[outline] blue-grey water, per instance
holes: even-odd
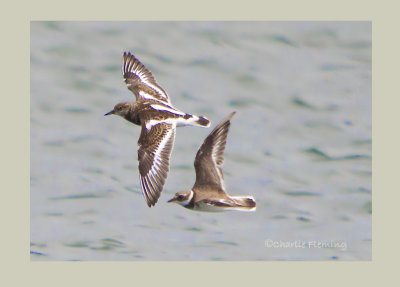
[[[315,260],[371,260],[371,228],[372,210],[371,187],[371,22],[31,22],[31,260]],[[117,102],[134,100],[133,96],[124,84],[121,72],[123,51],[131,51],[152,71],[158,82],[168,93],[174,106],[188,113],[204,115],[212,121],[211,128],[186,127],[178,129],[168,178],[160,200],[154,208],[148,208],[140,191],[137,166],[137,142],[141,129],[116,116],[103,117]],[[202,213],[190,211],[166,202],[175,192],[190,189],[195,179],[193,161],[199,145],[217,123],[235,109],[238,113],[233,117],[225,153],[224,171],[227,190],[231,195],[253,195],[257,201],[257,212]]]

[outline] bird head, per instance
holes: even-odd
[[[186,206],[188,205],[193,197],[193,191],[191,190],[187,191],[185,191],[177,192],[174,196],[174,197],[167,201],[170,203],[172,202],[175,203],[179,204],[185,207]]]
[[[118,115],[122,117],[129,113],[130,107],[130,103],[128,102],[122,102],[124,103],[119,103],[116,105],[115,105],[114,109],[109,112],[105,114],[105,116],[113,114]]]

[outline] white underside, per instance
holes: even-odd
[[[221,212],[233,210],[235,209],[224,207],[218,207],[210,204],[206,204],[206,203],[201,202],[195,204],[193,210],[205,212]]]
[[[255,212],[256,208],[257,207],[249,208],[237,206],[227,207],[223,207],[217,206],[210,204],[202,202],[199,202],[195,204],[193,209],[197,211],[212,212],[216,212],[233,211]],[[245,198],[251,198],[254,200],[252,197],[231,197],[234,198],[238,198],[236,199]]]

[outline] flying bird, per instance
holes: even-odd
[[[246,211],[256,211],[256,200],[251,196],[231,196],[226,193],[224,185],[222,166],[224,160],[223,156],[226,144],[227,136],[230,126],[230,120],[236,112],[233,112],[220,123],[213,130],[204,141],[197,153],[194,164],[196,175],[196,180],[194,185],[191,190],[178,192],[167,202],[174,202],[190,210],[215,212],[231,210]]]
[[[128,88],[136,97],[136,102],[125,102],[119,103],[109,112],[104,115],[117,115],[136,125],[141,126],[141,131],[138,143],[139,176],[141,185],[142,192],[149,207],[154,206],[159,198],[169,171],[169,161],[175,138],[176,128],[178,126],[192,125],[204,127],[210,127],[210,121],[205,117],[193,115],[183,112],[173,107],[169,97],[165,91],[158,85],[153,75],[135,56],[128,52],[124,52],[122,73]]]

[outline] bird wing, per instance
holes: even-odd
[[[233,112],[219,123],[204,141],[197,153],[194,163],[196,174],[196,181],[193,188],[196,189],[201,189],[210,188],[224,192],[225,188],[224,187],[223,172],[221,167],[224,160],[223,154],[225,149],[227,136],[230,125],[230,120],[236,112]]]
[[[149,207],[155,205],[162,191],[169,169],[169,160],[174,143],[176,126],[171,124],[163,123],[156,123],[152,125],[143,123],[140,137],[138,141],[138,145],[139,175],[143,194]]]
[[[136,95],[136,100],[140,99],[144,99],[153,100],[164,102],[170,105],[171,104],[169,98],[167,94],[157,83],[154,77],[150,71],[133,55],[129,52],[124,52],[123,59],[123,76],[128,89],[132,91]]]

